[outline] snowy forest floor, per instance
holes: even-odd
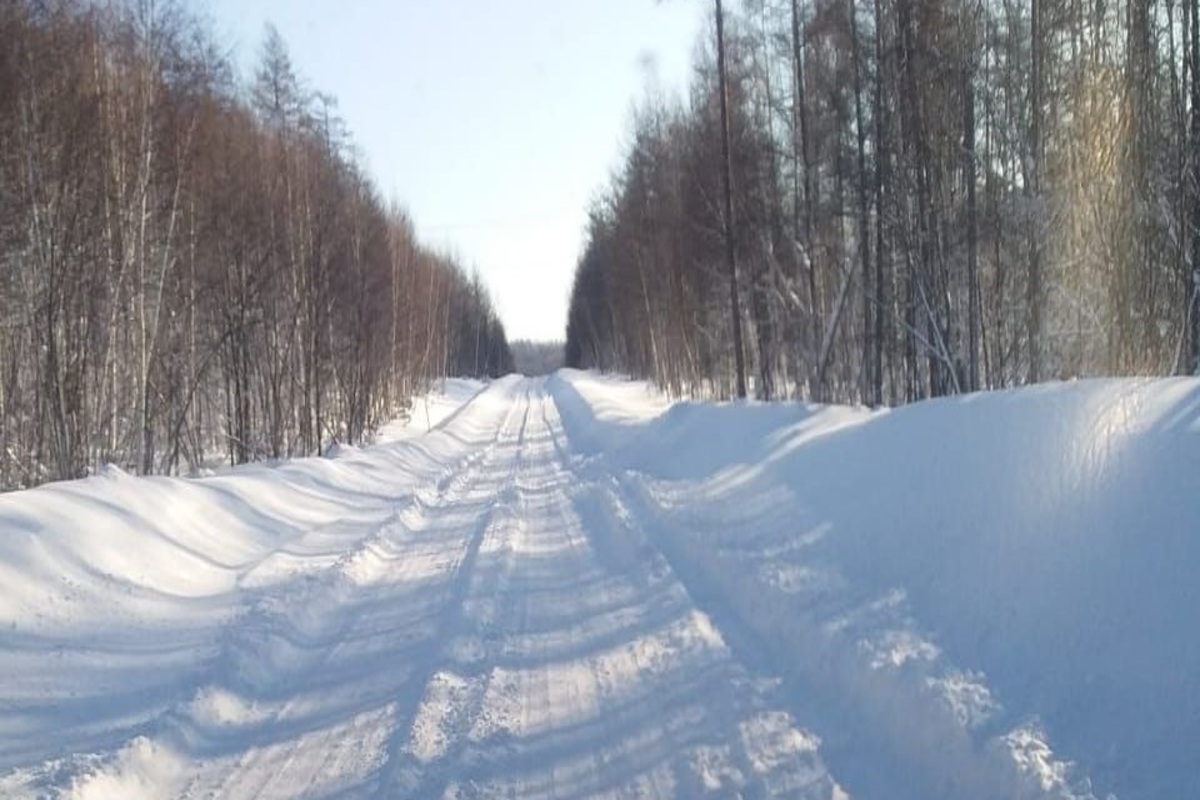
[[[248,467],[200,480],[130,478],[121,472],[0,496],[0,796],[82,798],[634,797],[943,798],[1177,798],[1195,794],[1200,717],[1200,382],[1187,380],[1081,382],[945,400],[884,412],[796,405],[670,403],[644,385],[565,370],[547,378],[456,384],[415,408],[411,426],[389,427],[376,445],[274,467]]]

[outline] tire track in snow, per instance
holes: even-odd
[[[434,797],[484,794],[474,780],[508,752],[504,727],[510,720],[497,705],[498,696],[509,704],[528,702],[529,696],[506,684],[510,674],[498,665],[503,661],[509,636],[528,627],[528,588],[520,577],[523,541],[528,535],[528,494],[532,487],[525,473],[530,469],[531,438],[526,434],[514,456],[512,473],[497,499],[497,511],[482,543],[488,559],[488,568],[476,570],[464,602],[457,636],[448,642],[436,671],[432,673],[408,735],[394,785],[382,785],[380,796]],[[526,428],[533,409],[533,385],[531,381],[523,403]]]
[[[639,565],[638,552],[625,552],[593,528],[619,522],[599,516],[578,498],[582,487],[559,440],[554,401],[539,384],[537,413],[517,460],[512,493],[505,493],[482,550],[489,561],[475,570],[461,628],[470,645],[451,644],[429,682],[403,752],[406,758],[391,796],[434,797],[624,797],[727,796],[832,797],[838,791],[815,753],[815,742],[793,726],[790,716],[769,706],[749,676],[669,574]]]
[[[604,474],[578,471],[546,385],[527,381],[514,391],[490,449],[419,489],[393,525],[381,526],[332,567],[292,584],[297,594],[264,588],[256,625],[238,628],[217,678],[152,739],[130,744],[131,774],[174,796],[178,784],[189,798],[269,798],[301,794],[353,796],[570,797],[837,797],[839,791],[822,764],[817,742],[770,700],[771,686],[747,669],[662,558],[644,543],[637,518],[609,502]]]
[[[742,662],[760,674],[777,678],[776,702],[829,738],[823,749],[834,768],[853,779],[856,796],[894,798],[976,798],[985,799],[1090,797],[1059,784],[1047,785],[1035,771],[1023,771],[1017,747],[1026,746],[1012,738],[975,744],[966,726],[927,685],[904,671],[904,659],[925,657],[926,643],[909,628],[902,593],[864,600],[844,591],[845,613],[830,619],[809,612],[798,597],[762,582],[756,569],[771,565],[771,557],[746,562],[721,551],[721,544],[739,540],[713,535],[716,519],[730,515],[708,504],[703,484],[663,481],[629,470],[614,469],[608,453],[599,453],[579,465],[614,515],[629,526],[716,624]],[[747,535],[770,523],[749,511],[738,518]],[[881,641],[838,632],[845,624],[861,627]],[[878,649],[894,633],[900,650]],[[881,666],[880,659],[899,659],[891,670]],[[756,499],[734,494],[731,501]],[[1027,758],[1053,757],[1040,751]],[[826,613],[832,600],[821,600]],[[581,396],[571,402],[588,402]]]
[[[1038,770],[1025,770],[1021,758],[1046,759],[1050,771],[1057,769],[1054,755],[1039,741],[1031,745],[1010,736],[976,743],[969,725],[925,681],[914,680],[906,662],[940,657],[937,648],[920,637],[907,613],[904,592],[896,591],[881,597],[859,597],[851,587],[839,587],[814,616],[794,595],[751,577],[761,562],[743,560],[722,552],[715,542],[694,536],[677,522],[639,475],[626,473],[614,478],[610,490],[614,501],[640,520],[671,568],[722,629],[735,633],[731,641],[745,660],[781,677],[781,700],[797,715],[810,720],[827,737],[829,760],[853,780],[855,796],[919,800],[973,798],[984,800],[1092,798],[1085,786],[1080,794],[1060,780],[1046,783]]]
[[[468,498],[478,495],[486,500],[490,493],[488,482],[493,461],[503,464],[518,406],[511,405],[490,443],[461,461],[458,467],[440,476],[430,491],[418,490],[412,503],[398,515],[405,525],[380,531],[380,535],[349,558],[351,562],[394,532],[402,533],[396,556],[381,564],[380,574],[392,573],[393,583],[400,587],[412,582],[410,576],[421,575],[424,595],[436,587],[439,597],[424,599],[429,609],[428,633],[392,655],[408,669],[379,686],[368,705],[372,723],[355,737],[380,755],[380,763],[369,765],[372,771],[386,768],[390,744],[409,685],[423,683],[419,656],[444,634],[477,557],[479,540],[494,510],[486,501],[468,510],[468,525],[456,520],[448,526],[439,525],[439,517],[465,508]],[[282,764],[259,749],[250,751],[213,792],[211,796],[247,798],[294,795],[298,787],[312,787],[335,753],[346,753],[345,725],[328,728],[319,740],[282,744],[287,755]],[[353,628],[337,632],[329,641],[331,647],[324,654],[319,668],[323,668],[356,638]],[[413,604],[414,597],[389,597],[385,594],[371,603],[393,605]],[[432,553],[422,551],[414,537],[404,537],[408,531],[436,542]],[[307,779],[293,772],[295,762],[306,757],[313,762],[306,766]],[[297,699],[290,699],[275,717],[277,723],[297,705]],[[277,783],[281,791],[273,795],[269,789]],[[261,778],[264,782],[256,787],[251,777]],[[410,627],[423,621],[404,620]]]
[[[348,764],[359,770],[376,768],[351,746],[359,742],[377,753],[387,740],[378,730],[391,720],[388,705],[396,678],[372,676],[345,666],[364,645],[396,633],[390,655],[414,644],[399,640],[424,626],[430,601],[418,602],[416,597],[451,583],[463,560],[439,530],[422,537],[418,528],[441,507],[463,508],[462,500],[481,479],[510,427],[515,409],[510,407],[489,441],[475,448],[416,490],[381,523],[376,524],[334,562],[279,584],[254,590],[250,611],[230,623],[223,651],[208,671],[213,679],[142,728],[142,733],[104,756],[92,756],[71,782],[82,797],[120,783],[126,773],[142,787],[155,786],[155,796],[234,797],[287,796]],[[415,609],[412,614],[379,631],[369,631],[360,612],[394,594],[397,606]],[[317,694],[342,691],[325,673],[356,679],[357,696],[323,711]]]
[[[439,635],[431,640],[418,657],[413,676],[398,699],[393,716],[394,720],[385,763],[376,778],[374,796],[382,798],[401,796],[424,797],[433,795],[413,790],[423,779],[420,768],[407,750],[407,744],[419,722],[423,698],[439,680],[438,665],[443,656],[443,647],[435,643],[456,642],[460,640],[467,611],[466,604],[477,575],[479,557],[486,540],[495,534],[495,529],[501,518],[506,497],[511,494],[517,468],[525,442],[529,416],[529,397],[531,389],[527,385],[522,402],[513,405],[509,412],[510,420],[520,409],[521,423],[512,444],[513,450],[512,464],[498,488],[493,492],[495,499],[480,519],[470,538],[470,545],[464,566],[454,583],[453,597],[444,605],[438,626]]]
[[[602,458],[581,458],[571,451],[567,434],[557,413],[557,399],[551,389],[555,422],[546,421],[559,459],[571,468],[576,508],[583,519],[589,547],[611,568],[645,585],[666,587],[681,610],[688,634],[713,646],[712,663],[717,672],[707,725],[727,737],[699,744],[676,764],[675,774],[687,780],[671,796],[726,796],[812,798],[843,798],[847,796],[824,764],[821,739],[800,727],[797,719],[777,700],[779,680],[775,673],[748,659],[739,643],[741,631],[723,629],[691,593],[690,588],[647,534],[645,523],[611,492],[617,481]]]

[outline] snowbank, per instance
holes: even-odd
[[[427,436],[371,448],[345,448],[332,458],[299,460],[278,466],[250,465],[207,479],[135,478],[113,468],[95,477],[0,496],[0,674],[6,676],[0,694],[0,797],[37,788],[29,766],[70,752],[79,764],[60,764],[62,775],[91,772],[86,754],[129,740],[126,756],[141,763],[150,751],[134,737],[183,704],[215,674],[237,682],[228,665],[230,628],[255,610],[255,600],[268,591],[291,597],[357,548],[366,536],[392,521],[418,488],[453,470],[458,460],[495,434],[487,423],[510,406],[503,381],[496,389],[502,400],[479,404],[484,413],[458,427],[449,424],[453,411],[480,390],[480,385],[454,381],[427,403],[444,427]],[[116,776],[96,790],[102,795],[128,794]],[[53,770],[44,763],[36,767],[39,776]]]
[[[668,408],[643,388],[581,373],[561,373],[553,388],[572,444],[619,474],[619,501],[656,522],[648,530],[724,630],[746,627],[770,656],[789,665],[796,703],[832,747],[825,757],[851,790],[883,797],[1036,795],[1179,798],[1196,792],[1195,743],[1200,736],[1200,414],[1200,382],[1187,380],[1081,382],[924,403],[889,412],[798,406],[681,404]]]
[[[486,388],[486,384],[479,380],[464,378],[449,378],[438,383],[430,393],[415,399],[408,415],[381,427],[375,438],[375,444],[388,444],[417,437],[442,425],[473,398]]]

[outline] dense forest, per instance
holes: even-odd
[[[876,405],[1071,376],[1194,373],[1200,352],[1196,281],[1200,263],[1200,11],[1195,0],[747,0],[736,10],[718,1],[686,101],[652,95],[639,106],[622,168],[591,211],[587,244],[578,264],[569,315],[567,359],[571,365],[615,370],[651,378],[671,390],[726,396],[745,393]]]
[[[421,245],[406,214],[383,200],[359,164],[333,99],[309,88],[295,71],[279,34],[268,31],[251,85],[240,85],[210,33],[178,4],[140,0],[12,0],[0,4],[0,489],[85,475],[106,462],[140,473],[185,471],[221,457],[231,463],[320,452],[332,442],[359,442],[431,378],[448,374],[497,375],[513,368],[505,335],[485,288],[452,260]]]
[[[562,341],[552,342],[539,342],[528,340],[516,340],[511,343],[511,350],[513,355],[515,371],[528,376],[546,375],[552,373],[563,366],[564,347]]]

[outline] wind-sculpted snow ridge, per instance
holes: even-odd
[[[0,675],[0,797],[38,796],[71,790],[79,797],[172,796],[163,786],[183,774],[186,757],[167,740],[202,737],[206,724],[253,726],[271,720],[273,698],[253,696],[255,682],[268,683],[281,693],[285,673],[300,674],[319,648],[308,645],[331,637],[347,614],[330,604],[386,554],[386,533],[397,528],[406,510],[419,505],[421,491],[466,469],[497,433],[491,419],[512,410],[501,383],[491,403],[479,402],[473,419],[403,445],[343,451],[338,458],[302,460],[278,467],[249,466],[221,477],[197,480],[131,478],[114,469],[98,477],[0,497]]]
[[[698,603],[724,632],[738,632],[736,651],[782,676],[789,711],[822,737],[825,760],[852,795],[867,797],[1065,797],[1180,798],[1197,794],[1196,742],[1200,740],[1200,581],[1200,383],[1194,380],[1133,380],[1081,382],[931,402],[889,412],[798,406],[679,404],[637,399],[645,388],[580,373],[562,373],[552,387],[570,439],[580,444],[587,471],[607,477],[606,501],[641,524],[647,541],[670,562]]]
[[[566,371],[550,378],[450,386],[389,443],[274,467],[249,467],[204,480],[137,479],[117,472],[0,498],[0,796],[20,798],[426,798],[731,797],[822,798],[1174,798],[1194,795],[1193,753],[1200,727],[1196,520],[1200,518],[1200,384],[1194,381],[1115,381],[1073,384],[927,403],[892,412],[790,405],[670,403],[644,385]]]

